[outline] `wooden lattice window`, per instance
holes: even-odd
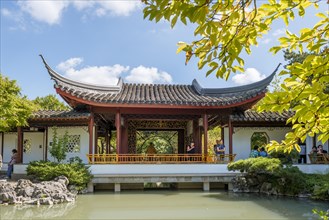
[[[68,141],[67,148],[68,152],[73,153],[81,152],[80,151],[80,135],[68,135]]]
[[[29,139],[24,139],[23,144],[23,152],[27,154],[31,154],[32,150],[32,142],[31,138],[27,138]]]

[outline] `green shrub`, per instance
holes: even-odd
[[[300,171],[298,167],[290,166],[286,166],[286,167],[276,174],[274,178],[276,179],[276,186],[279,190],[282,193],[288,195],[297,195],[301,193],[310,193],[310,191],[308,191],[307,184],[305,179],[307,174],[304,174],[304,173]]]
[[[329,200],[329,174],[307,174],[300,171],[298,167],[290,166],[292,165],[283,166],[280,159],[274,158],[265,158],[260,157],[256,158],[251,158],[243,160],[239,160],[228,165],[228,170],[235,171],[247,172],[247,176],[257,176],[261,186],[263,182],[270,182],[273,186],[277,188],[280,193],[287,195],[312,194],[312,198],[319,199]]]
[[[277,173],[281,171],[283,167],[279,159],[271,158],[259,157],[257,158],[250,158],[243,160],[239,160],[228,165],[228,170],[233,171],[239,170],[241,172],[245,172],[257,174],[272,174]]]
[[[48,181],[52,180],[57,177],[63,175],[67,177],[69,181],[69,185],[75,185],[79,191],[80,190],[84,189],[91,180],[92,176],[89,170],[89,167],[85,167],[82,163],[75,162],[68,164],[59,164],[54,162],[44,161],[34,161],[29,164],[27,168],[27,175],[32,176],[36,178],[41,181]]]
[[[280,160],[282,164],[291,164],[299,158],[299,151],[298,153],[295,149],[289,152],[287,152],[282,148],[278,148],[280,149],[273,150],[269,152],[268,153],[269,157],[274,158],[276,158]]]
[[[69,141],[68,133],[66,130],[63,137],[58,137],[57,130],[57,129],[55,126],[53,129],[53,135],[52,144],[49,148],[49,152],[52,157],[57,160],[58,164],[59,163],[67,158],[66,157],[68,150],[67,146]]]

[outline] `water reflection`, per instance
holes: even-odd
[[[63,203],[65,204],[51,205],[16,205],[0,206],[1,213],[0,215],[0,219],[34,219],[43,219],[58,218],[62,218],[74,208],[76,207],[76,203]]]
[[[311,201],[304,199],[298,199],[279,197],[258,196],[253,194],[235,194],[222,191],[205,193],[198,191],[126,191],[116,194],[108,191],[79,196],[76,203],[72,204],[64,204],[51,206],[0,206],[1,212],[0,219],[102,219],[318,219],[310,212],[314,208],[325,210],[329,208],[328,203]]]

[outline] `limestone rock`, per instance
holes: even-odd
[[[61,203],[74,202],[76,198],[76,193],[73,193],[68,190],[67,186],[69,182],[67,178],[63,176],[61,176],[52,181],[45,181],[38,183],[33,183],[29,180],[25,179],[21,179],[16,182],[0,181],[0,204],[27,204],[40,205],[38,204],[47,205],[51,205]]]

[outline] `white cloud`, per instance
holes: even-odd
[[[78,10],[80,11],[86,9],[93,7],[95,3],[95,1],[90,1],[92,0],[86,1],[77,0],[73,1],[72,2],[73,6]]]
[[[2,8],[1,11],[1,15],[6,18],[15,22],[14,26],[11,26],[10,25],[9,30],[13,31],[20,30],[25,31],[27,28],[26,20],[25,20],[22,12],[13,10],[12,11],[6,8]]]
[[[253,83],[261,80],[265,78],[266,77],[265,75],[260,73],[257,69],[253,68],[247,68],[245,72],[237,74],[232,77],[232,81],[237,84],[241,85]]]
[[[259,43],[260,42],[262,44],[269,44],[272,40],[269,38],[263,38],[265,39],[260,39]]]
[[[114,1],[97,1],[99,7],[96,11],[96,13],[98,16],[102,16],[107,14],[108,12],[110,15],[119,16],[128,16],[134,11],[139,8],[140,8],[141,4],[140,1],[128,1],[116,0],[118,1],[112,0]]]
[[[67,60],[58,64],[57,69],[63,71],[65,76],[73,80],[87,83],[91,84],[102,85],[116,85],[121,74],[129,70],[129,66],[124,66],[117,64],[110,66],[89,66],[79,69],[75,68],[83,62],[83,58],[71,58]]]
[[[65,72],[69,70],[69,69],[73,69],[74,68],[83,62],[83,59],[81,58],[71,58],[67,60],[58,64],[57,69],[59,69],[61,71]]]
[[[64,76],[76,81],[79,81],[91,84],[104,85],[116,85],[120,76],[121,78],[123,74],[129,74],[125,78],[126,82],[137,83],[144,83],[148,84],[155,83],[171,83],[172,79],[171,75],[166,72],[161,71],[154,67],[145,67],[141,65],[134,68],[129,72],[130,68],[129,66],[123,66],[119,64],[116,64],[112,66],[89,66],[80,68],[76,68],[83,63],[83,58],[75,57],[77,58],[71,58],[58,64],[56,68],[63,73]]]
[[[276,29],[272,34],[273,36],[277,36],[284,35],[286,31],[284,28],[280,28],[282,29]]]
[[[108,15],[115,16],[129,16],[133,12],[141,7],[141,1],[124,1],[120,0],[102,1],[91,0],[89,1],[74,0],[74,1],[63,0],[49,1],[51,0],[39,1],[25,1],[21,0],[17,2],[20,12],[25,12],[23,13],[28,14],[35,20],[46,23],[50,25],[59,24],[61,20],[63,13],[68,6],[73,6],[74,8],[82,13],[82,17],[84,18],[86,14],[91,14],[99,16],[99,17]],[[1,12],[4,16],[10,16],[10,11],[6,9],[2,9]]]
[[[19,1],[18,4],[21,10],[27,13],[33,18],[38,21],[47,23],[50,25],[57,24],[60,22],[63,11],[67,6],[68,8],[69,2],[67,1]]]
[[[10,11],[6,8],[2,8],[1,10],[1,14],[6,17],[11,17],[12,16],[12,12]]]
[[[162,71],[159,71],[157,68],[153,67],[149,68],[141,65],[137,67],[132,69],[129,75],[125,78],[128,82],[139,83],[151,84],[152,83],[170,83],[172,82],[172,78],[171,75],[166,72]]]

